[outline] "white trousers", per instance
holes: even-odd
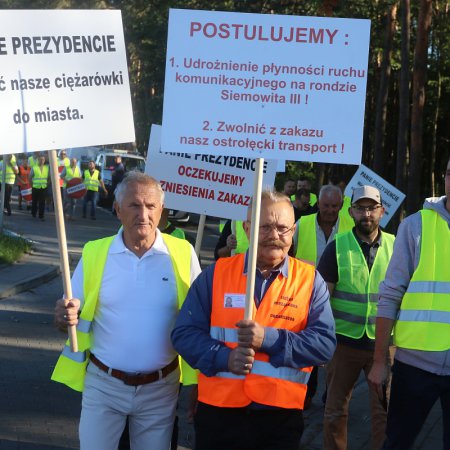
[[[129,418],[129,429],[131,450],[168,450],[170,446],[179,389],[179,369],[175,370],[166,377],[153,383],[137,386],[130,386],[102,371],[93,364],[89,362],[87,370],[82,400],[82,408],[79,428],[80,450],[116,450],[128,416]]]

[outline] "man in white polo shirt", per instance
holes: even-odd
[[[79,352],[72,352],[67,344],[51,378],[83,393],[82,408],[79,431],[81,450],[108,450],[117,448],[127,417],[129,421],[130,441],[132,450],[168,449],[173,427],[180,377],[178,357],[170,342],[170,334],[190,284],[200,272],[199,263],[191,245],[186,241],[162,234],[157,228],[163,207],[164,193],[157,181],[145,174],[131,171],[119,186],[116,195],[116,210],[123,227],[116,236],[90,242],[84,247],[82,257],[72,277],[73,299],[57,301],[56,322],[60,328],[70,325],[77,325]],[[195,373],[182,362],[183,382],[190,385],[196,382]]]

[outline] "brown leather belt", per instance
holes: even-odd
[[[100,369],[105,372],[114,377],[122,381],[127,385],[135,386],[152,383],[166,377],[166,376],[172,372],[179,366],[178,357],[176,357],[173,361],[163,368],[157,371],[151,373],[145,374],[135,374],[135,375],[124,372],[120,370],[110,368],[104,364],[92,354],[90,354],[90,361]]]

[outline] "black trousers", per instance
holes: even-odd
[[[274,409],[264,410],[244,408],[220,408],[199,402],[194,424],[196,435],[196,450],[298,450],[299,445],[303,430],[303,414],[301,410],[293,409]]]
[[[386,440],[383,446],[383,450],[406,450],[411,449],[429,413],[436,401],[440,400],[443,416],[443,450],[450,450],[450,375],[437,375],[403,363],[396,360],[392,369],[391,391],[388,412],[386,434]]]
[[[10,204],[13,185],[5,183],[5,188],[4,205],[4,209],[9,213],[7,214],[11,214],[11,206]],[[1,181],[0,183],[0,193],[1,191]]]
[[[37,217],[36,216],[37,211],[39,215],[39,218],[43,218],[44,216],[46,196],[47,194],[47,188],[42,189],[32,188],[32,208],[31,212],[33,217]]]

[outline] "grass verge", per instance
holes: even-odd
[[[20,237],[15,237],[4,234],[0,234],[0,263],[5,263],[10,264],[16,261],[25,253],[30,251],[32,247],[30,243],[26,240]]]

